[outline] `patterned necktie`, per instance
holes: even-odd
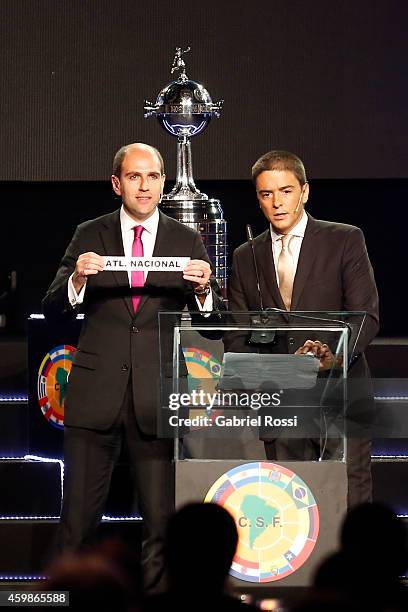
[[[141,224],[133,228],[134,232],[134,239],[132,247],[132,257],[143,257],[144,254],[143,245],[141,238],[144,228]],[[145,282],[144,278],[144,274],[143,270],[139,271],[131,271],[131,287],[143,287]],[[138,309],[141,298],[141,293],[134,293],[132,296],[132,300],[134,312]]]
[[[286,309],[290,311],[292,295],[294,276],[293,260],[289,248],[290,242],[293,236],[288,234],[281,237],[282,245],[281,251],[278,260],[278,267],[279,289]]]

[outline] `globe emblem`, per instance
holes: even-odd
[[[303,566],[311,555],[318,540],[320,519],[318,506],[312,491],[301,478],[287,467],[267,462],[255,462],[239,465],[222,474],[211,486],[204,501],[218,503],[228,510],[235,519],[239,535],[239,542],[230,571],[231,575],[246,582],[267,583],[279,581],[291,575]]]
[[[183,56],[190,51],[190,46],[183,50],[181,47],[176,47],[172,66],[171,73],[178,72],[178,79],[168,84],[159,92],[155,104],[145,101],[145,118],[154,115],[165,130],[176,138],[186,146],[189,139],[201,133],[208,125],[213,115],[219,118],[223,100],[213,104],[210,94],[202,84],[187,78],[185,62]]]
[[[191,80],[184,81],[175,81],[166,86],[159,94],[156,101],[156,115],[163,128],[172,135],[177,137],[181,137],[185,136],[190,138],[197,135],[202,132],[208,125],[214,112],[214,106],[211,98],[207,90],[200,84]]]
[[[65,398],[69,375],[71,371],[73,361],[76,348],[70,345],[58,345],[50,350],[45,356],[39,368],[37,383],[37,389],[39,405],[44,416],[48,423],[58,428],[63,428],[64,422],[64,410]]]

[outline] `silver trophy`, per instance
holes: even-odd
[[[214,104],[208,92],[201,84],[187,78],[183,55],[190,51],[190,47],[183,49],[177,46],[171,70],[172,74],[178,71],[178,78],[167,85],[159,93],[155,104],[145,101],[145,117],[156,116],[164,129],[177,138],[177,167],[175,187],[170,192],[162,197],[161,207],[166,214],[195,229],[200,232],[212,263],[215,276],[225,296],[226,290],[227,268],[227,242],[226,223],[219,200],[213,199],[198,190],[193,179],[191,145],[191,138],[203,132],[213,116],[219,117],[223,100]]]

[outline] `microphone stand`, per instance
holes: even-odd
[[[259,298],[260,310],[261,312],[259,316],[257,315],[251,317],[251,325],[255,328],[264,327],[271,321],[267,313],[269,309],[265,309],[263,302],[257,263],[254,249],[253,238],[253,234],[251,226],[247,224],[246,229],[248,242],[251,249],[257,287]],[[272,345],[276,343],[276,334],[275,330],[252,329],[248,341],[252,345],[258,345],[263,346],[268,345]]]

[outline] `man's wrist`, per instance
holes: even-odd
[[[79,293],[86,283],[86,278],[84,278],[74,273],[72,277],[72,283],[75,290],[78,295]]]
[[[194,291],[195,295],[200,296],[206,296],[210,294],[211,288],[210,281],[206,281],[208,282],[206,284],[202,286],[200,285],[194,289]]]

